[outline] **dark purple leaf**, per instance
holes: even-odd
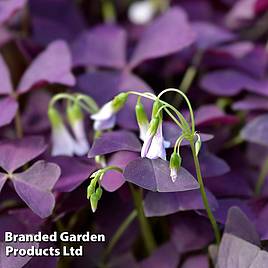
[[[57,164],[61,169],[61,175],[54,188],[53,189],[54,191],[65,192],[70,192],[77,188],[80,185],[86,180],[90,177],[88,176],[93,173],[97,168],[97,166],[93,164],[85,163],[82,162],[72,157],[60,156],[56,157],[54,157],[50,159],[48,159],[52,162]]]
[[[268,252],[261,250],[256,246],[231,234],[225,233],[220,244],[217,262],[217,267],[220,268],[232,267],[233,268],[242,268],[246,267],[257,268],[263,268],[267,267],[268,259]]]
[[[138,152],[141,150],[141,146],[139,141],[136,136],[132,133],[131,132],[122,130],[123,131],[119,131],[107,132],[103,134],[98,138],[95,140],[88,154],[88,158],[92,158],[98,155],[102,155],[107,154],[114,152],[121,151],[129,151]]]
[[[201,171],[203,178],[206,178],[220,176],[225,174],[229,172],[230,168],[228,164],[222,159],[206,150],[205,146],[203,146],[199,154],[199,159]],[[183,163],[184,167],[188,170],[195,174],[195,168],[191,150],[188,150],[182,153]]]
[[[200,209],[204,209],[204,207],[200,191],[199,189],[193,190],[183,192],[169,193],[148,192],[145,198],[144,203],[144,209],[146,217],[163,216],[175,213],[179,211],[196,210]],[[213,195],[207,190],[207,194],[210,206],[213,210],[218,207],[217,201]]]
[[[218,106],[214,105],[204,105],[199,108],[199,109],[195,111],[195,124],[198,126],[205,126],[213,124],[224,124],[224,125],[237,123],[238,119],[234,116],[225,114]]]
[[[24,132],[26,133],[35,134],[44,133],[44,131],[46,131],[50,129],[50,124],[47,113],[48,109],[48,105],[51,98],[51,95],[46,91],[42,90],[38,90],[32,92],[27,101],[27,105],[24,110],[22,116],[22,121],[24,128]]]
[[[58,39],[62,39],[70,42],[73,41],[80,32],[85,29],[85,22],[79,9],[75,2],[67,0],[45,0],[47,1],[39,0],[29,0],[29,7],[31,15],[32,34],[32,38],[37,42],[42,45],[46,46],[53,41]]]
[[[165,161],[161,159],[157,159],[153,160],[145,158],[140,158],[129,163],[126,167],[124,171],[124,176],[126,180],[148,190],[162,192],[174,192],[191,190],[199,188],[199,184],[195,179],[188,171],[181,167],[178,173],[177,181],[172,182],[170,175],[169,162]]]
[[[130,61],[130,67],[132,68],[136,66],[142,62],[146,60],[160,57],[169,55],[169,54],[177,52],[192,44],[195,40],[195,35],[187,19],[186,13],[180,8],[176,7],[170,9],[165,13],[154,21],[148,27],[145,31],[140,40],[136,48]],[[178,27],[174,27],[175,24]]]
[[[257,217],[256,222],[256,227],[261,237],[261,240],[268,240],[268,228],[267,224],[268,220],[268,205],[266,204]]]
[[[19,10],[22,9],[25,4],[26,4],[27,0],[10,0],[6,1],[1,1],[0,4],[0,24],[2,24],[6,21],[15,13]]]
[[[252,190],[247,180],[247,177],[243,174],[237,171],[234,170],[230,172],[220,176],[215,177],[211,177],[205,178],[205,184],[209,190],[213,192],[217,197],[250,197],[252,194]]]
[[[38,156],[45,151],[46,145],[43,138],[35,136],[37,137],[27,137],[23,139],[19,140],[14,140],[2,141],[0,144],[0,165],[4,170],[8,172],[12,172]]]
[[[13,87],[10,74],[8,67],[5,62],[3,57],[0,54],[0,79],[1,83],[0,92],[1,96],[3,93],[4,95],[9,94],[11,94],[13,91]]]
[[[175,218],[173,222],[173,226],[171,236],[171,238],[175,245],[178,252],[181,254],[192,251],[201,249],[213,241],[214,237],[212,228],[210,224],[209,220],[204,217],[199,216],[195,214],[183,214]]]
[[[238,110],[247,111],[264,110],[268,110],[268,99],[262,97],[256,96],[247,96],[245,98],[233,103],[232,108],[233,110],[240,111]]]
[[[207,255],[196,255],[194,256],[188,257],[184,263],[182,264],[181,268],[191,268],[195,267],[202,268],[209,268],[209,260]]]
[[[232,41],[236,38],[235,35],[226,29],[222,28],[211,23],[201,21],[199,22],[194,22],[192,25],[193,29],[197,36],[197,40],[196,40],[198,48],[202,49],[206,49],[219,45],[219,44],[227,42]]]
[[[228,70],[216,71],[209,73],[202,78],[201,83],[201,87],[206,91],[215,95],[226,96],[233,96],[239,93],[243,90],[246,90],[254,93],[263,95],[268,97],[268,80],[266,79],[261,80],[257,80],[244,73],[236,71],[231,69],[226,69]]]
[[[101,184],[106,191],[113,192],[120,188],[123,184],[124,184],[125,180],[124,176],[119,172],[111,170],[107,172],[106,172],[101,181]],[[117,166],[121,168],[123,170],[129,162],[134,160],[138,158],[140,154],[136,153],[127,151],[120,151],[112,155],[108,162],[108,165]]]
[[[23,201],[38,215],[42,218],[48,217],[51,214],[55,204],[55,200],[54,196],[51,191],[55,184],[59,178],[60,174],[60,168],[56,164],[52,163],[48,163],[44,161],[37,161],[34,165],[24,172],[18,173],[12,175],[12,181],[14,185],[16,191]]]
[[[141,262],[140,265],[141,268],[155,267],[168,268],[177,268],[180,260],[180,256],[177,253],[173,243],[169,242],[167,242],[154,251],[151,256]]]
[[[226,219],[225,228],[225,233],[229,233],[258,246],[260,246],[260,239],[258,234],[255,229],[255,227],[250,221],[246,215],[237,207],[231,207],[228,212],[227,221]]]
[[[5,98],[0,100],[0,108],[1,106],[0,114],[0,127],[10,124],[14,117],[15,117],[17,109],[18,109],[18,104],[13,98],[9,97]]]
[[[32,257],[27,255],[25,256],[15,256],[11,254],[11,255],[7,257],[6,254],[6,247],[9,246],[10,246],[16,249],[26,249],[26,250],[32,247],[33,245],[33,247],[38,249],[39,245],[38,243],[30,243],[32,242],[23,243],[19,242],[9,243],[0,242],[0,268],[20,268],[25,266],[25,264],[27,264]]]
[[[44,51],[34,60],[30,66],[26,71],[23,76],[18,86],[18,93],[24,93],[35,87],[39,87],[48,83],[56,83],[71,86],[75,85],[75,78],[71,71],[71,54],[68,47],[67,43],[61,40],[57,40],[50,44],[45,51]]]
[[[268,129],[268,115],[266,114],[259,116],[254,119],[247,124],[246,125],[242,130],[241,132],[241,136],[247,141],[256,143],[262,145],[268,146],[268,137],[267,133]]]
[[[99,26],[87,32],[82,33],[73,44],[72,47],[73,63],[74,65],[111,67],[118,68],[123,68],[126,63],[126,43],[127,39],[126,32],[121,28],[116,26],[108,25]]]

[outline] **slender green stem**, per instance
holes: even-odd
[[[216,242],[219,246],[220,242],[220,231],[216,221],[211,210],[205,190],[205,189],[201,173],[201,171],[198,157],[196,154],[194,143],[192,140],[190,143],[195,166],[197,178],[200,186],[200,189],[202,197],[203,203],[205,207],[208,217],[210,221],[215,235]]]
[[[268,175],[268,158],[266,158],[262,166],[257,182],[255,186],[255,196],[259,196],[260,194],[264,183],[267,175]]]
[[[103,259],[105,261],[112,251],[115,246],[118,242],[127,229],[137,216],[137,211],[135,210],[133,210],[128,216],[121,224],[118,228],[116,232],[115,232],[108,245],[108,246],[105,251]]]
[[[139,222],[142,235],[145,245],[148,254],[151,254],[156,247],[156,244],[151,228],[147,219],[145,216],[143,209],[142,193],[142,189],[138,189],[136,190],[130,183],[129,185],[132,195],[136,209]]]
[[[18,138],[20,139],[23,138],[23,129],[22,124],[21,117],[19,109],[19,106],[15,116],[15,125],[17,139]]]
[[[168,92],[175,92],[181,95],[185,100],[188,106],[189,111],[190,113],[192,129],[192,133],[196,132],[195,131],[195,123],[193,110],[190,102],[187,96],[180,90],[173,88],[169,88],[167,89],[166,89],[159,94],[158,97],[159,98],[164,94]],[[173,107],[176,111],[177,109],[172,106],[169,103],[170,107]]]
[[[101,1],[102,15],[105,22],[106,23],[114,23],[116,20],[116,10],[114,6],[114,4],[112,0],[103,0]]]

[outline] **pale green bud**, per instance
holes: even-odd
[[[63,121],[61,116],[59,112],[53,107],[49,107],[48,112],[48,116],[50,121],[53,128],[57,128],[59,126],[63,124]]]
[[[99,201],[101,199],[103,191],[101,187],[98,187],[96,191],[96,195]]]
[[[152,135],[155,135],[157,131],[157,129],[159,125],[160,121],[159,117],[154,117],[151,121],[149,126],[149,130]]]
[[[68,120],[71,125],[75,122],[78,121],[83,120],[83,114],[81,109],[78,103],[75,103],[71,105],[68,105],[67,110],[67,116]]]
[[[127,100],[128,96],[128,93],[123,92],[114,97],[114,99],[112,101],[112,105],[114,112],[118,112],[125,104]]]
[[[202,145],[202,143],[200,135],[196,133],[197,139],[195,143],[195,149],[196,155],[197,157],[199,153]]]
[[[90,200],[91,208],[94,214],[95,210],[96,211],[98,203],[98,199],[99,200],[97,195],[95,194],[97,193],[94,193],[90,196]]]
[[[149,124],[146,112],[145,111],[144,107],[140,100],[140,98],[138,98],[135,108],[137,121],[139,125],[142,125]]]

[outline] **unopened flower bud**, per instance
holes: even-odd
[[[87,188],[87,199],[90,199],[91,195],[95,192],[95,186],[92,184],[90,184]]]
[[[179,168],[180,170],[182,160],[180,156],[180,155],[175,152],[173,152],[170,159],[170,175],[173,182],[175,182],[177,178],[178,172]]]
[[[152,110],[152,118],[156,117],[158,112],[162,105],[159,99],[156,99],[154,102]]]
[[[146,112],[145,113],[144,107],[140,100],[140,98],[139,97],[137,103],[135,107],[137,123],[138,123],[140,132],[140,139],[144,141],[146,134],[147,131],[149,127],[149,124]]]
[[[53,107],[49,107],[48,112],[48,116],[50,121],[53,128],[60,126],[60,125],[64,123],[63,122],[62,118],[59,112]]]
[[[68,105],[67,110],[67,117],[70,124],[71,125],[73,125],[76,121],[80,121],[83,120],[83,114],[79,105],[77,104],[79,103],[75,103],[71,105]]]
[[[97,195],[95,194],[97,193],[93,193],[90,197],[90,200],[91,208],[94,214],[95,210],[96,211],[98,203],[99,200]]]
[[[197,139],[195,143],[195,151],[197,157],[199,153],[202,145],[202,143],[200,135],[196,133]]]
[[[126,102],[128,97],[128,93],[123,92],[119,94],[115,97],[114,98],[112,102],[113,111],[116,112],[117,112],[124,106]]]
[[[101,187],[98,187],[96,191],[96,195],[99,201],[101,199],[103,191]]]

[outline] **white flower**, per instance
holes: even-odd
[[[172,180],[172,182],[175,182],[177,178],[178,174],[178,169],[176,168],[171,168],[170,171],[170,176]]]
[[[76,141],[76,143],[74,149],[75,154],[79,156],[83,156],[84,155],[89,151],[89,147],[90,147],[85,133],[84,121],[82,120],[77,120],[71,125]]]
[[[112,128],[115,126],[116,120],[115,112],[113,106],[113,102],[111,101],[107,103],[98,111],[98,112],[92,115],[91,116],[91,120],[92,118],[95,122],[94,123],[94,129],[99,131]]]
[[[155,7],[152,1],[146,0],[148,1],[141,1],[135,2],[129,7],[128,14],[129,19],[132,23],[137,24],[145,24],[151,21],[155,13]]]
[[[61,124],[56,127],[53,127],[52,130],[52,156],[64,155],[68,156],[72,156],[74,153],[74,149],[76,145],[76,142],[71,135],[67,129],[64,124]]]
[[[162,159],[166,160],[166,153],[164,143],[164,139],[162,131],[162,120],[159,121],[161,122],[157,121],[153,122],[147,131],[145,137],[141,152],[141,157],[146,157],[150,159],[162,158]],[[156,131],[153,130],[157,127]]]

